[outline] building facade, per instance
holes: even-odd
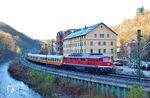
[[[72,33],[66,37],[64,38],[63,43],[63,51],[64,55],[67,55],[71,53],[89,53],[93,54],[102,53],[103,55],[114,56],[115,58],[116,54],[116,44],[117,34],[113,31],[107,26],[103,23],[98,23],[100,24],[92,25],[94,26],[84,27],[84,28],[77,31],[73,33]]]
[[[61,31],[57,33],[56,40],[56,51],[57,49],[56,54],[63,55],[63,41],[62,43],[63,39],[63,31]]]
[[[63,39],[69,35],[69,34],[73,33],[78,30],[80,29],[68,29],[70,30],[62,31],[58,32],[56,38],[56,45],[57,49],[56,47],[57,53],[59,55],[63,55]]]
[[[139,43],[135,40],[131,40],[129,41],[124,45],[123,46],[123,51],[122,49],[123,53],[122,56],[123,54],[123,59],[136,59],[137,58],[138,46],[137,44]]]

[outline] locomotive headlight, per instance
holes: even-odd
[[[110,63],[107,63],[107,65],[110,65]]]

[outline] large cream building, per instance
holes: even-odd
[[[63,43],[63,54],[66,55],[70,54],[71,53],[102,53],[103,55],[107,55],[115,57],[116,55],[116,40],[117,34],[113,31],[107,26],[103,23],[100,23],[92,26],[86,27],[77,31],[72,33],[66,37],[64,38]]]

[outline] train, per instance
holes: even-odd
[[[36,54],[28,53],[26,56],[26,60],[30,61],[31,62],[44,64],[50,66],[56,66],[54,67],[68,70],[79,71],[91,73],[98,74],[105,74],[112,73],[114,70],[113,62],[112,61],[112,57],[108,56],[105,56],[101,54],[87,54],[73,53],[65,56],[59,55],[48,55]]]

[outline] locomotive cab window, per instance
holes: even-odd
[[[104,57],[103,60],[104,62],[108,62],[109,60],[109,58],[108,57]]]

